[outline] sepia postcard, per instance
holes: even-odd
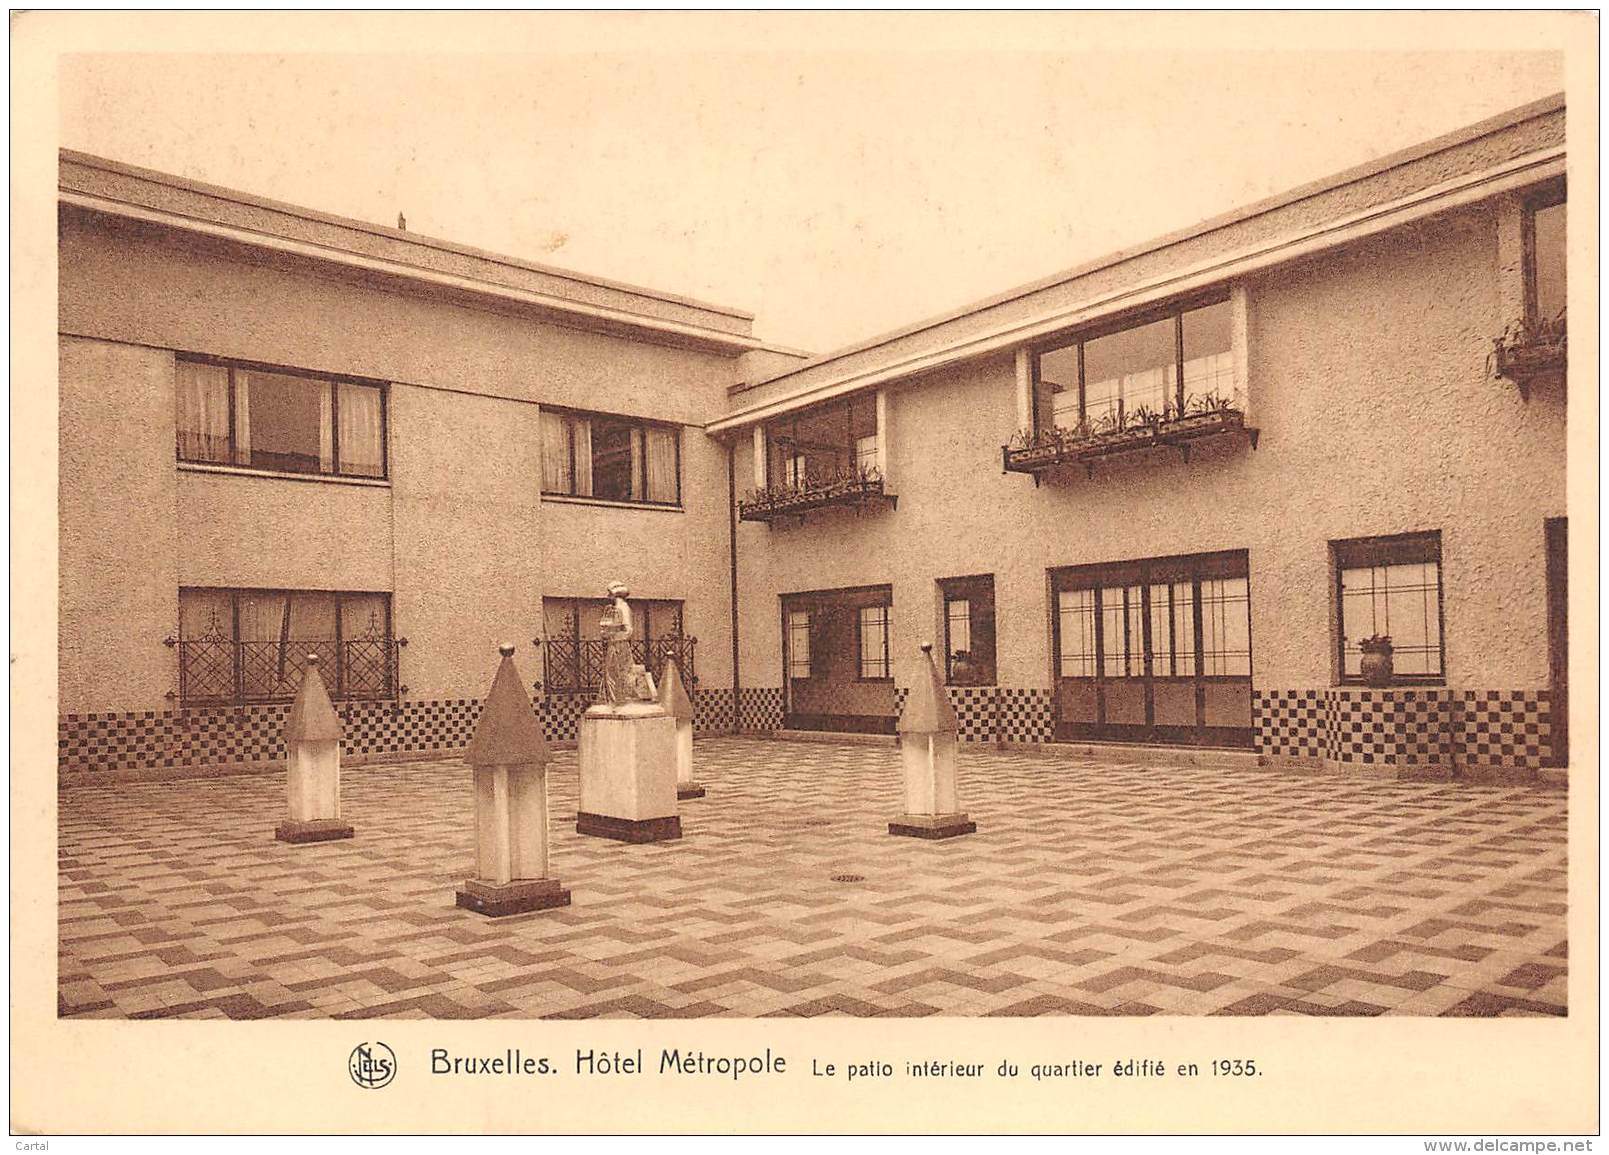
[[[12,13],[12,1130],[14,1134],[1279,1134],[1588,1137],[1599,1131],[1597,13]]]

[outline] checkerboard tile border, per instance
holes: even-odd
[[[1550,733],[1548,692],[1544,690],[1491,691],[1432,688],[1334,688],[1258,691],[1254,695],[1254,722],[1259,754],[1329,761],[1334,763],[1408,768],[1451,765],[1530,769],[1540,768],[1549,753]]]
[[[1345,764],[1408,768],[1457,765],[1531,770],[1542,766],[1550,750],[1549,698],[1546,690],[1479,690],[1332,688],[1255,691],[1254,723],[1259,754]],[[279,760],[284,756],[282,733],[288,706],[274,705],[166,711],[71,714],[58,718],[58,764],[61,770],[168,769]],[[480,707],[476,698],[340,703],[348,755],[461,750],[470,740]],[[1051,743],[1055,720],[1051,690],[1013,687],[949,687],[962,742]],[[550,742],[576,741],[580,716],[591,702],[589,694],[538,697],[535,708]],[[743,687],[740,728],[751,732],[779,730],[784,717],[781,687]],[[735,700],[730,688],[694,690],[695,726],[702,733],[732,730]],[[909,691],[899,688],[895,699],[902,710]]]

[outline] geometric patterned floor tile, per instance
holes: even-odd
[[[549,768],[553,871],[573,893],[572,906],[491,921],[454,905],[473,855],[469,772],[460,760],[349,767],[343,776],[343,817],[357,828],[355,839],[297,846],[273,840],[284,805],[284,774],[68,788],[60,794],[58,1015],[87,1018],[583,1018],[1261,1015],[1549,1016],[1567,1013],[1565,793],[1546,789],[1128,763],[1116,757],[963,748],[960,791],[977,833],[941,842],[888,836],[886,826],[902,809],[899,752],[891,747],[708,737],[694,751],[706,797],[682,804],[682,840],[635,846],[575,835],[576,753],[556,752]]]

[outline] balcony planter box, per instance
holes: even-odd
[[[1219,408],[1210,411],[1122,430],[1106,431],[1081,437],[1059,430],[1034,443],[1003,447],[1003,466],[1008,471],[1035,473],[1058,465],[1083,464],[1089,467],[1093,461],[1102,457],[1165,446],[1184,446],[1188,456],[1188,443],[1201,438],[1236,432],[1248,433],[1255,448],[1258,430],[1246,428],[1243,411],[1230,408]]]
[[[868,505],[894,505],[897,498],[884,492],[883,482],[880,477],[861,476],[833,479],[811,485],[756,492],[738,503],[740,520],[769,522],[783,517],[800,516],[812,510],[836,506],[850,506],[858,509]]]
[[[1494,339],[1489,364],[1495,376],[1513,381],[1520,389],[1522,398],[1528,398],[1529,386],[1540,380],[1564,374],[1567,364],[1567,334],[1565,317],[1562,313],[1550,321],[1529,322],[1512,325],[1500,336]]]

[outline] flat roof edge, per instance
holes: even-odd
[[[196,194],[360,232],[396,242],[428,248],[527,271],[554,278],[690,308],[753,323],[754,313],[686,296],[583,273],[440,238],[323,211],[64,147],[58,150],[58,161],[138,179]]]
[[[1557,93],[1354,166],[1131,246],[957,307],[934,316],[826,352],[798,365],[743,385],[742,391],[759,388],[968,316],[1137,258],[1214,232],[1494,134],[1565,110],[1565,94]]]

